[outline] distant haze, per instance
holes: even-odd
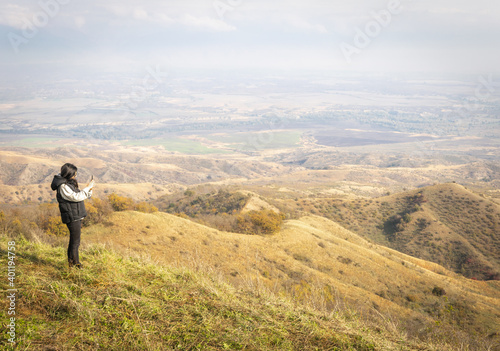
[[[72,67],[87,66],[118,69],[139,65],[165,65],[190,69],[312,69],[333,72],[416,73],[420,72],[482,74],[499,72],[500,44],[500,3],[496,0],[400,0],[382,1],[352,0],[267,1],[259,0],[178,0],[160,1],[156,0],[134,1],[17,0],[0,2],[0,78],[9,72],[23,71],[29,65],[43,65]]]

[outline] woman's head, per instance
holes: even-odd
[[[76,180],[77,168],[76,166],[70,163],[65,163],[61,168],[61,176],[66,179],[69,184],[73,184],[74,185],[78,188],[78,184]]]

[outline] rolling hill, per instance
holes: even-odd
[[[231,180],[236,182],[259,177],[277,176],[292,171],[289,167],[253,159],[245,159],[238,155],[212,157],[208,155],[186,155],[153,148],[128,147],[112,144],[104,145],[88,145],[80,148],[72,147],[49,149],[10,148],[6,150],[0,150],[0,195],[4,202],[11,204],[27,202],[38,203],[54,200],[53,192],[49,189],[52,177],[59,172],[61,166],[67,162],[73,162],[79,169],[79,181],[85,184],[93,174],[99,185],[98,191],[100,195],[112,192],[124,193],[138,200],[151,200],[184,188],[189,185],[211,182],[225,183]]]
[[[370,240],[416,257],[435,262],[470,278],[486,280],[500,278],[500,205],[473,192],[458,184],[447,183],[372,199],[327,199],[321,198],[296,200],[293,208],[327,217]]]
[[[402,253],[369,242],[358,235],[327,219],[316,216],[305,216],[295,220],[288,220],[278,234],[270,236],[246,235],[220,231],[165,213],[115,212],[108,223],[96,225],[86,228],[83,235],[83,242],[100,243],[124,253],[134,253],[160,263],[181,267],[191,267],[202,273],[219,275],[237,287],[259,291],[270,291],[323,311],[341,311],[345,308],[353,308],[370,320],[380,318],[387,323],[396,323],[411,338],[454,341],[457,337],[478,346],[476,335],[484,336],[491,342],[497,342],[496,332],[500,326],[499,281],[486,282],[470,280],[447,270],[440,265],[408,256]]]
[[[83,181],[94,173],[100,182],[95,196],[103,198],[112,192],[129,196],[138,201],[155,199],[167,213],[114,212],[105,222],[85,228],[83,233],[84,255],[89,270],[80,274],[55,272],[63,267],[64,253],[63,249],[25,243],[26,256],[21,256],[28,309],[25,315],[31,323],[43,321],[45,329],[35,330],[20,329],[33,337],[23,341],[28,345],[56,344],[49,330],[54,325],[63,331],[64,349],[70,349],[79,341],[95,346],[98,342],[136,349],[162,348],[161,323],[175,323],[160,314],[138,314],[134,301],[162,310],[170,300],[152,290],[159,288],[146,279],[130,280],[156,265],[161,273],[154,275],[162,284],[171,284],[174,278],[163,279],[166,271],[178,276],[187,273],[196,277],[192,286],[209,310],[200,311],[190,289],[183,292],[181,309],[170,311],[178,317],[188,305],[189,315],[220,321],[223,316],[209,312],[222,305],[206,298],[205,289],[231,297],[223,302],[232,311],[237,310],[238,320],[266,320],[265,340],[251,340],[250,331],[255,332],[255,324],[219,324],[223,330],[249,329],[235,341],[226,335],[215,337],[210,322],[199,329],[180,330],[166,345],[188,349],[204,348],[253,349],[388,349],[454,350],[464,347],[481,350],[498,350],[500,321],[500,206],[492,199],[452,182],[386,195],[388,189],[401,189],[406,182],[414,185],[421,179],[428,184],[437,166],[379,168],[344,165],[328,170],[309,170],[300,165],[276,164],[263,157],[252,157],[242,160],[237,156],[191,156],[161,152],[151,154],[151,148],[124,148],[110,143],[96,154],[95,148],[27,149],[14,148],[0,153],[0,195],[3,209],[17,203],[37,203],[54,200],[54,193],[48,190],[49,180],[63,161],[78,160]],[[280,231],[273,235],[245,235],[232,232],[238,214],[266,209],[287,219]],[[106,298],[101,301],[91,288],[100,285],[107,287],[103,292],[113,301],[125,301],[126,306],[111,306],[119,312],[108,314]],[[254,305],[267,305],[279,297],[289,302],[274,316]],[[60,323],[69,318],[77,326],[97,335],[97,339],[74,332]],[[306,308],[307,319],[301,312],[293,317],[299,325],[281,323],[290,313],[289,306]],[[348,314],[355,314],[358,329],[332,327],[342,318],[342,326],[347,325]],[[105,312],[114,319],[124,312],[128,317],[108,324],[94,316]],[[452,168],[462,175],[473,169],[450,164],[443,168],[439,179]],[[89,318],[90,324],[78,324],[74,316]],[[297,334],[299,339],[285,343],[287,335]],[[243,310],[233,307],[236,300],[245,302]],[[104,281],[92,276],[100,271],[105,272]],[[117,269],[117,263],[128,261],[126,269]],[[44,282],[37,285],[38,268]],[[117,339],[112,332],[124,326]],[[171,289],[183,290],[177,281]],[[258,309],[259,317],[246,313]],[[340,331],[330,337],[327,330]],[[297,330],[307,329],[309,337]],[[209,285],[218,280],[223,285]],[[89,300],[103,302],[99,306]],[[49,259],[50,254],[61,260]]]
[[[453,350],[444,342],[429,343],[407,340],[393,329],[370,325],[353,311],[340,314],[321,312],[309,306],[298,305],[289,299],[260,291],[235,288],[213,274],[209,275],[184,268],[176,268],[132,255],[122,255],[101,245],[88,245],[82,252],[86,266],[81,270],[67,270],[64,248],[16,238],[16,285],[17,289],[15,316],[8,314],[10,300],[0,299],[0,317],[5,321],[15,318],[15,345],[9,342],[11,327],[3,323],[0,341],[3,350],[134,350],[154,351],[173,350],[358,350]],[[0,233],[0,250],[6,253],[8,244],[12,239]],[[5,278],[0,284],[2,290],[8,289]]]

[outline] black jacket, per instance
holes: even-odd
[[[75,188],[73,185],[67,183],[67,180],[59,175],[55,175],[51,185],[51,189],[55,191],[57,190],[57,200],[59,204],[59,210],[60,208],[62,222],[66,224],[74,221],[79,220],[87,216],[87,213],[85,208],[84,201],[76,202],[69,201],[63,198],[60,193],[60,186],[63,184],[67,184],[72,190],[76,192],[80,192],[80,190]]]

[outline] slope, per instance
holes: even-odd
[[[441,264],[452,270],[471,278],[487,280],[500,279],[500,207],[497,203],[480,196],[457,184],[442,184],[374,199],[318,199],[299,200],[294,203],[295,208],[325,216],[341,224],[345,227],[377,243],[389,246],[404,253]]]
[[[439,265],[417,259],[387,248],[373,244],[327,219],[315,216],[309,216],[287,221],[281,232],[273,236],[255,236],[223,232],[165,213],[146,214],[134,212],[115,212],[107,225],[98,225],[87,228],[82,241],[103,243],[124,252],[136,252],[157,261],[180,266],[190,266],[221,275],[236,286],[257,289],[262,288],[291,297],[295,301],[308,304],[320,310],[329,311],[341,310],[347,306],[354,307],[369,319],[382,315],[389,320],[396,319],[410,336],[425,338],[441,337],[451,341],[460,336],[460,340],[468,340],[473,344],[474,335],[491,335],[495,339],[495,331],[500,325],[500,285],[496,282],[472,281],[448,271]]]
[[[30,242],[16,238],[16,276],[15,285],[18,290],[15,311],[14,329],[7,328],[5,322],[0,338],[2,349],[47,350],[281,350],[452,350],[450,346],[442,343],[434,345],[405,341],[400,336],[380,327],[371,328],[353,313],[344,315],[321,313],[305,306],[297,306],[289,300],[260,292],[236,289],[212,275],[204,275],[190,270],[158,265],[154,262],[119,254],[100,245],[92,245],[81,251],[87,266],[81,270],[68,270],[64,262],[65,248]],[[10,300],[0,299],[0,315],[3,321],[10,321],[11,315],[7,315]],[[10,238],[0,234],[0,251],[5,255]],[[0,286],[5,291],[8,285],[3,279]],[[10,336],[16,339],[15,348],[9,341]],[[12,330],[16,333],[8,335]]]

